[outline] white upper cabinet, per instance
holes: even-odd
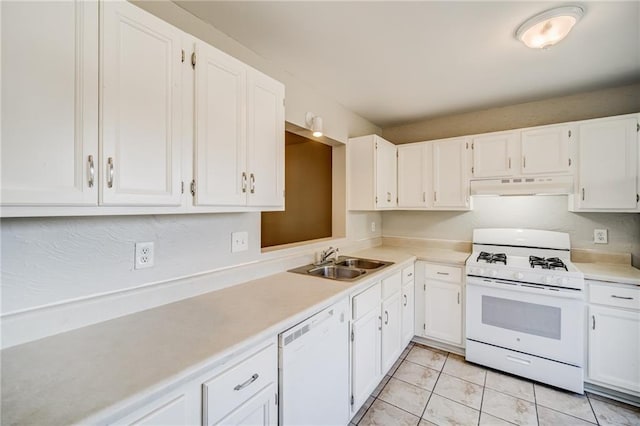
[[[182,55],[181,40],[183,32],[129,2],[101,2],[102,11],[101,100],[102,111],[101,202],[107,205],[181,205],[181,62]]]
[[[571,128],[567,125],[556,125],[540,127],[521,131],[521,173],[524,175],[570,173],[571,168],[569,153],[569,141],[572,133]]]
[[[98,200],[98,6],[96,1],[78,1],[63,2],[32,2],[6,1],[0,2],[2,52],[1,75],[1,202],[4,206],[71,205],[96,205]]]
[[[432,199],[430,195],[432,193],[431,184],[432,165],[431,156],[431,146],[427,143],[416,143],[412,144],[400,145],[397,147],[398,153],[398,171],[397,175],[398,195],[398,208],[424,208],[429,207]]]
[[[194,204],[200,206],[264,206],[281,208],[284,204],[284,88],[282,84],[203,42],[196,42],[195,77],[195,125],[196,129],[195,144],[194,175],[195,187]]]
[[[251,68],[248,73],[248,119],[247,142],[248,199],[247,204],[251,206],[278,207],[284,208],[284,121],[284,102],[285,92],[284,85],[277,81]]]
[[[369,135],[356,138],[349,139],[347,146],[347,177],[348,209],[353,210],[375,210],[394,208],[397,202],[397,150],[395,145],[376,135]]]
[[[518,145],[520,135],[516,132],[501,132],[484,135],[479,135],[471,138],[473,156],[472,177],[477,178],[506,177],[519,172],[520,159]]]
[[[232,57],[203,42],[197,42],[195,48],[197,62],[195,68],[195,119],[196,123],[194,175],[197,186],[194,199],[195,205],[245,205],[248,185],[248,178],[246,170],[246,112],[247,78],[246,65]]]
[[[635,115],[585,121],[578,124],[578,172],[577,193],[573,198],[574,203],[572,207],[576,210],[586,210],[603,211],[610,210],[635,211],[638,207],[638,119]]]
[[[467,162],[467,156],[468,138],[456,138],[431,142],[433,151],[433,207],[441,209],[469,209],[469,180]]]

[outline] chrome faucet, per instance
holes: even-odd
[[[333,261],[334,263],[337,259],[339,250],[338,248],[329,247],[328,249],[322,251],[320,255],[320,259],[317,265],[321,265],[329,262],[330,261],[330,257],[333,256],[332,262]]]

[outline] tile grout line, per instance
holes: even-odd
[[[534,403],[534,407],[536,414],[536,420],[538,425],[540,424],[538,410],[538,406],[536,392],[536,387],[534,383],[533,385]]]
[[[486,387],[487,376],[487,372],[485,369],[484,379],[482,389],[482,393],[480,406],[479,413],[478,422],[478,426],[480,425],[480,423],[483,411],[482,409],[484,400],[484,395]]]
[[[586,397],[588,402],[595,419],[597,425],[600,425],[600,423],[594,409],[590,398],[588,393],[586,392],[585,391],[585,395]]]
[[[428,405],[435,392],[435,389],[438,381],[441,375],[445,365],[449,357],[450,353],[451,352],[447,352],[444,363],[442,364],[442,368],[438,371],[438,375],[434,383],[434,385],[420,417],[420,419],[424,419],[424,415],[426,411]]]

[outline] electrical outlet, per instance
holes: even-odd
[[[605,229],[594,229],[594,243],[599,244],[606,244],[608,243],[608,239],[607,230]]]
[[[154,242],[141,242],[135,244],[135,269],[140,269],[149,268],[154,266]]]
[[[371,232],[375,232],[376,230],[376,223],[377,222],[373,221],[371,223]]]
[[[233,232],[231,235],[232,242],[231,243],[231,252],[233,253],[248,250],[248,232],[244,231],[239,232]]]

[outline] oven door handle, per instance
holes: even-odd
[[[499,289],[522,293],[533,294],[544,296],[571,299],[583,299],[584,297],[583,292],[578,290],[560,290],[556,291],[543,287],[532,285],[510,283],[498,280],[484,279],[473,277],[467,277],[467,286],[480,287],[491,289]]]

